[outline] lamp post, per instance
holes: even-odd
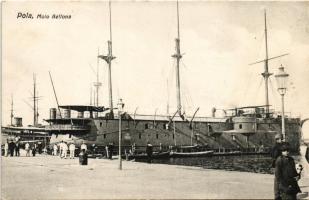
[[[286,137],[285,132],[285,128],[284,111],[284,96],[286,92],[287,88],[287,81],[289,74],[287,74],[284,70],[284,66],[283,68],[282,64],[280,68],[279,66],[279,70],[278,74],[275,75],[276,81],[277,81],[278,91],[281,96],[282,112],[282,131],[283,139],[285,142]]]
[[[123,104],[122,99],[119,99],[119,101],[117,105],[118,105],[118,109],[119,125],[119,151],[118,149],[119,153],[119,170],[122,170],[122,165],[121,150],[121,114],[124,106],[124,102]]]

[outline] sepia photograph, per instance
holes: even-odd
[[[1,1],[1,10],[1,200],[27,199],[237,199],[309,199],[309,1],[251,1],[121,0],[61,1]]]

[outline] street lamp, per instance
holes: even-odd
[[[118,105],[118,109],[119,125],[119,170],[122,170],[122,165],[121,150],[121,114],[123,110],[124,104],[122,101],[122,99],[119,99],[119,101],[117,105]]]
[[[284,70],[284,68],[281,64],[281,68],[280,66],[278,74],[275,75],[276,81],[277,81],[278,91],[281,96],[282,110],[282,131],[283,139],[285,142],[286,137],[285,133],[285,129],[284,112],[284,96],[286,92],[287,88],[287,81],[289,74],[287,74]]]

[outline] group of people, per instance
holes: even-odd
[[[29,155],[35,156],[38,149],[39,149],[39,153],[42,153],[42,150],[40,150],[40,146],[36,143],[33,143],[31,146],[27,141],[24,145],[24,146],[21,144],[20,139],[19,137],[15,137],[14,139],[7,139],[4,145],[3,153],[4,153],[3,155],[7,157],[8,156],[12,156],[10,157],[16,156],[20,156],[20,149],[23,148],[24,148],[27,157],[31,156]]]
[[[293,158],[289,154],[289,144],[283,141],[283,137],[282,134],[277,134],[275,137],[276,143],[272,150],[271,155],[273,159],[272,166],[275,170],[274,190],[274,194],[275,200],[286,199],[296,199],[297,194],[301,192],[300,188],[298,184],[298,181],[301,177],[302,166],[300,165],[296,166]]]
[[[66,159],[69,151],[69,157],[70,159],[74,159],[75,155],[76,146],[75,145],[72,141],[72,143],[69,143],[62,141],[59,143],[55,143],[53,146],[53,148],[52,155],[57,156],[59,155],[60,157]],[[87,145],[83,143],[81,146],[81,150],[82,148],[87,150]]]
[[[65,159],[68,157],[71,158],[69,159],[74,159],[75,155],[76,149],[78,149],[74,143],[73,142],[69,143],[71,142],[60,141],[62,142],[56,143],[53,146],[52,155],[57,156],[58,156]],[[109,143],[105,148],[106,158],[111,159],[112,159],[113,152],[114,148],[114,143]],[[88,149],[87,144],[84,142],[83,142],[80,147],[80,152],[88,153],[87,152]],[[89,148],[90,148],[89,151],[95,154],[97,150],[97,148],[95,144],[92,144]],[[69,152],[69,156],[68,156],[68,152]]]
[[[16,156],[20,156],[20,144],[19,139],[20,138],[16,137],[14,142],[14,139],[7,139],[5,144],[4,145],[4,156],[9,156],[13,157],[14,155]]]

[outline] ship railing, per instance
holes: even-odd
[[[50,130],[89,130],[90,128],[90,126],[86,125],[88,126],[84,125],[71,125],[65,124],[67,125],[49,125],[45,127],[45,129]]]
[[[270,148],[266,147],[262,149],[260,148],[255,147],[243,148],[210,148],[205,146],[201,146],[195,150],[190,151],[186,150],[185,151],[181,150],[181,146],[174,146],[154,145],[153,148],[153,152],[167,152],[171,151],[186,152],[210,151],[213,151],[215,155],[242,155],[269,154],[270,150]],[[133,154],[137,155],[146,153],[146,146],[137,146],[127,145],[123,145],[121,154],[124,155],[129,154]],[[88,150],[88,154],[89,153],[92,155],[99,155],[102,157],[106,156],[106,149],[104,145],[99,145],[94,147],[94,149],[90,146]],[[119,155],[118,149],[119,149],[117,145],[114,145],[113,150],[113,155]]]
[[[204,146],[199,146],[198,148],[186,149],[182,149],[181,146],[164,146],[154,145],[153,148],[153,152],[166,152],[170,151],[185,152],[194,152],[209,151],[213,151],[216,153],[223,153],[221,154],[228,153],[234,153],[251,154],[255,154],[262,153],[266,154],[270,152],[270,148],[268,147],[262,147],[264,148],[259,147],[239,148],[211,148]],[[126,153],[143,154],[146,152],[146,146],[135,146],[133,149],[132,146],[122,146],[122,154]],[[114,146],[114,154],[115,152],[118,156],[118,146]]]
[[[219,153],[230,153],[234,152],[249,153],[266,153],[270,152],[270,148],[268,147],[262,147],[264,148],[258,147],[250,147],[248,148],[220,148],[212,149],[214,152]]]

